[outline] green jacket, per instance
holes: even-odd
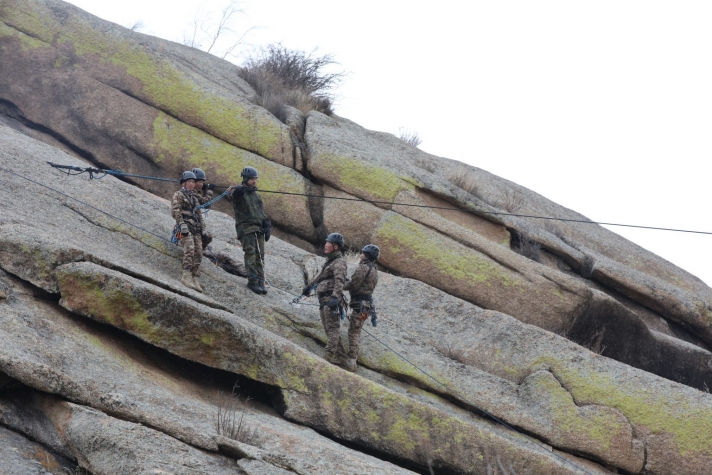
[[[265,214],[262,200],[255,187],[248,187],[243,185],[239,185],[227,196],[233,206],[235,217],[235,227],[238,239],[247,234],[255,232],[264,232],[263,227],[263,222],[268,216]]]

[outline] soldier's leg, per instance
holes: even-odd
[[[194,240],[192,235],[189,235],[180,239],[179,244],[183,247],[184,253],[182,265],[182,270],[181,283],[186,286],[192,289],[197,290],[193,284],[191,272],[192,271],[194,255],[194,246],[195,248]]]
[[[355,360],[358,358],[360,343],[361,331],[364,324],[365,320],[361,319],[360,314],[357,310],[354,310],[351,315],[348,334],[349,349],[347,355],[350,360]]]
[[[265,249],[265,242],[263,233],[256,233],[256,239],[258,247],[258,261],[257,265],[258,269],[258,274],[261,280],[260,283],[264,285],[265,275],[264,269]]]
[[[320,314],[327,338],[327,343],[325,349],[328,357],[338,358],[337,355],[341,346],[339,338],[340,334],[340,315],[336,312],[332,311],[327,305],[320,308]],[[340,349],[343,353],[343,348]]]
[[[254,292],[260,294],[262,293],[261,288],[259,285],[259,273],[260,268],[256,265],[259,258],[257,252],[257,243],[255,233],[251,233],[243,236],[240,240],[242,244],[244,255],[245,269],[248,275],[248,288]]]
[[[191,271],[193,283],[196,290],[203,292],[203,288],[200,284],[198,279],[200,275],[200,266],[202,258],[202,254],[203,250],[202,245],[202,237],[199,233],[193,236],[194,240],[194,256]]]
[[[191,268],[192,275],[196,277],[200,275],[200,270],[199,270],[202,259],[202,254],[203,250],[202,243],[202,236],[198,234],[192,236],[194,244],[193,253],[193,260]]]

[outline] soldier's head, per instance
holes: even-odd
[[[191,171],[184,171],[181,176],[180,183],[186,190],[190,191],[195,188],[196,179],[196,175]]]
[[[342,235],[338,233],[332,233],[327,236],[324,247],[324,251],[326,254],[330,254],[334,252],[338,251],[342,248],[344,244],[344,240]]]
[[[367,244],[362,250],[361,256],[361,260],[365,260],[376,261],[380,255],[380,250],[378,246],[371,244]]]
[[[251,166],[247,166],[241,171],[242,181],[243,185],[254,187],[256,186],[256,183],[259,176],[257,170]]]
[[[204,184],[206,180],[206,175],[204,171],[202,169],[198,168],[193,168],[192,172],[196,177],[196,183],[195,188],[200,190],[201,189],[202,189]]]

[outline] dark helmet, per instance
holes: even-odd
[[[204,181],[206,180],[206,175],[204,171],[202,169],[198,168],[194,168],[192,171],[192,173],[194,173],[196,177],[196,180],[199,181],[201,180]]]
[[[338,233],[332,233],[327,236],[326,241],[335,244],[339,245],[340,250],[344,245],[344,240],[342,235]]]
[[[368,244],[362,249],[362,253],[369,259],[373,261],[377,260],[380,255],[380,250],[378,246],[372,244]]]
[[[190,179],[196,180],[196,174],[191,171],[184,171],[181,176],[180,183],[182,184],[186,181]]]
[[[242,176],[244,181],[246,181],[252,178],[258,178],[258,173],[256,169],[252,167],[248,166],[242,170],[241,175]]]

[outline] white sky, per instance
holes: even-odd
[[[531,189],[594,220],[696,230],[712,232],[709,164],[712,153],[712,2],[704,1],[467,1],[428,1],[244,0],[234,28],[241,33],[253,26],[245,41],[256,46],[279,42],[290,48],[332,54],[350,74],[338,91],[337,113],[370,129],[397,133],[401,126],[418,132],[423,140],[421,150],[472,164]],[[226,4],[228,0],[70,0],[74,4],[98,16],[126,26],[143,21],[142,32],[180,42],[195,16],[206,18]],[[712,284],[712,235],[610,228],[667,259]]]

